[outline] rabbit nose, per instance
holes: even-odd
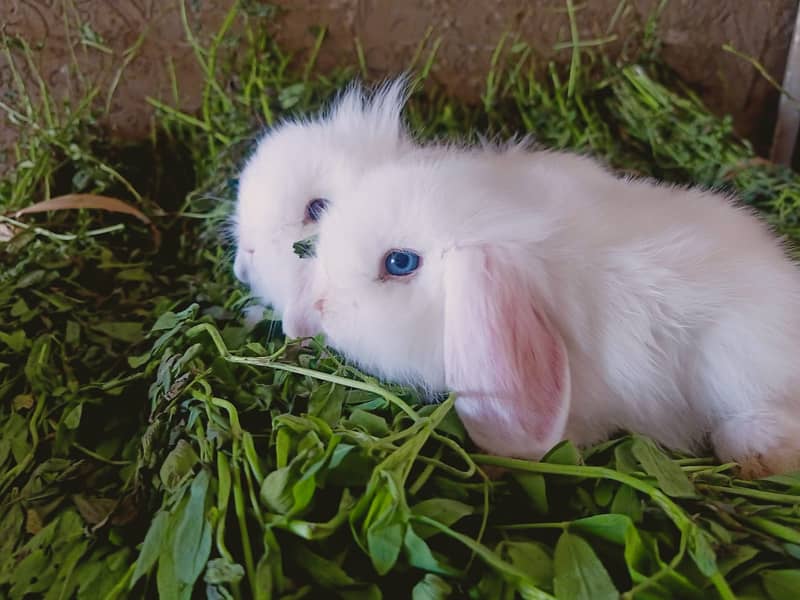
[[[314,309],[318,311],[321,314],[323,314],[325,309],[325,302],[324,298],[321,298],[316,300],[313,304]]]

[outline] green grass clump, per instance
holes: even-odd
[[[259,127],[290,113],[313,110],[356,71],[344,70],[329,78],[315,73],[313,59],[298,71],[267,34],[268,16],[235,7],[207,48],[186,30],[207,80],[200,112],[190,115],[157,101],[157,131],[145,145],[119,146],[100,137],[92,102],[58,105],[46,94],[34,102],[23,87],[0,107],[24,131],[0,193],[3,206],[0,305],[0,598],[192,597],[229,598],[576,598],[794,598],[800,585],[800,476],[787,475],[754,482],[737,480],[735,466],[665,453],[646,438],[627,435],[583,451],[562,443],[537,464],[474,454],[449,400],[422,406],[412,391],[382,385],[343,364],[317,341],[305,346],[285,341],[268,311],[254,328],[246,325],[242,312],[251,300],[231,276],[231,250],[220,230],[232,204],[236,172]],[[797,221],[800,181],[794,173],[762,162],[733,132],[730,120],[714,117],[648,53],[623,65],[580,52],[567,73],[553,65],[538,70],[526,45],[499,46],[481,105],[467,107],[425,83],[411,101],[408,121],[425,136],[529,133],[545,145],[593,153],[622,170],[735,191],[789,238],[800,239]],[[161,239],[133,217],[84,210],[12,217],[9,212],[41,199],[68,193],[101,194],[124,199],[153,217]],[[32,52],[23,43],[6,40],[12,60],[23,60]],[[417,60],[424,76],[432,57]],[[488,467],[503,467],[506,472],[486,476]]]

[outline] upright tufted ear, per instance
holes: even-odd
[[[341,129],[343,135],[354,135],[354,131],[367,133],[383,139],[403,141],[408,135],[404,125],[402,113],[410,94],[409,78],[405,74],[386,81],[369,92],[360,84],[356,82],[351,83],[337,99],[332,106],[329,115],[331,122]]]
[[[447,387],[457,394],[456,409],[473,441],[488,452],[509,457],[538,459],[563,438],[570,406],[570,374],[566,348],[560,335],[543,311],[521,271],[509,256],[485,246],[460,248],[449,251],[445,259],[445,296],[444,356]]]

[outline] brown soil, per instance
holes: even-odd
[[[415,0],[407,2],[384,0],[284,0],[278,3],[286,11],[275,20],[275,32],[284,47],[301,55],[313,42],[313,25],[326,25],[328,32],[319,61],[323,69],[355,61],[354,39],[360,39],[371,75],[380,76],[393,73],[406,66],[428,27],[443,40],[432,76],[460,97],[475,98],[481,89],[493,48],[506,30],[532,45],[541,59],[569,60],[569,49],[553,50],[554,44],[571,40],[564,0]],[[177,0],[0,0],[0,18],[9,34],[19,34],[37,45],[34,55],[46,82],[67,96],[80,97],[81,84],[69,75],[70,47],[89,82],[109,83],[130,49],[143,34],[145,38],[111,98],[108,125],[118,135],[135,138],[148,133],[152,112],[144,98],[150,96],[171,99],[166,57],[171,57],[178,79],[182,106],[191,109],[198,105],[201,77],[182,29]],[[778,95],[748,62],[722,49],[724,42],[759,61],[776,80],[781,79],[798,0],[670,0],[660,18],[659,31],[664,43],[663,56],[702,96],[716,112],[732,114],[739,132],[751,138],[762,152],[768,148]],[[576,1],[580,39],[618,38],[604,46],[611,53],[622,52],[625,35],[641,25],[659,3],[655,0],[626,0],[613,28],[608,28],[621,0]],[[215,30],[232,0],[189,0],[191,22],[205,35]],[[0,98],[11,88],[12,72],[0,56]],[[0,129],[0,148],[9,146],[16,131],[6,123]],[[91,47],[92,31],[111,53]],[[83,41],[74,33],[75,25],[86,24]],[[72,25],[72,36],[66,34],[65,20]]]

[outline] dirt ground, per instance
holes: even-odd
[[[301,55],[314,42],[313,25],[325,25],[328,31],[319,60],[323,69],[355,61],[355,38],[362,44],[371,76],[389,75],[405,66],[428,29],[443,39],[432,76],[460,97],[477,98],[493,49],[505,31],[531,44],[542,59],[569,60],[570,49],[553,49],[558,43],[571,40],[565,0],[412,0],[405,2],[385,0],[280,0],[274,30],[284,47]],[[135,138],[148,133],[151,111],[144,99],[148,96],[171,98],[167,56],[172,60],[184,108],[198,106],[201,77],[184,35],[177,0],[0,0],[0,18],[9,34],[19,34],[35,45],[34,56],[46,82],[66,95],[79,98],[82,85],[98,82],[107,86],[122,63],[130,59],[109,104],[108,126],[118,135]],[[665,60],[696,88],[715,112],[733,114],[738,131],[753,140],[762,153],[768,149],[778,95],[750,63],[723,49],[725,43],[758,60],[775,79],[781,80],[798,0],[668,0],[658,23]],[[640,27],[659,4],[659,0],[594,0],[575,3],[581,40],[607,40],[604,47],[611,53],[623,52],[626,35]],[[233,0],[187,0],[189,18],[201,38],[215,30]],[[0,97],[10,89],[13,75],[4,57],[0,57]],[[68,65],[73,53],[87,78],[83,83],[70,76]],[[9,146],[16,132],[6,123],[0,129],[0,148]],[[264,9],[268,5],[252,0],[244,3]]]

